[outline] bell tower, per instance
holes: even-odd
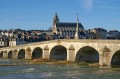
[[[53,19],[53,20],[52,33],[58,34],[57,33],[56,23],[60,22],[59,21],[59,19],[57,13],[55,13],[55,15]]]

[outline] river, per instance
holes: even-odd
[[[52,64],[48,63],[40,64],[30,64],[24,60],[19,60],[15,59],[17,60],[9,59],[0,59],[0,64],[5,64],[0,66],[0,79],[120,79],[120,68],[104,68],[87,66],[83,66],[79,64],[75,63],[69,64]],[[7,66],[3,66],[6,64],[7,64]]]

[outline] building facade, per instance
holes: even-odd
[[[0,48],[3,47],[7,47],[9,43],[8,44],[8,39],[2,38],[0,36]]]
[[[108,39],[120,39],[120,32],[117,30],[109,30],[107,36]]]
[[[87,37],[93,39],[107,39],[107,30],[106,30],[102,28],[95,28],[93,29],[89,29],[87,32]]]

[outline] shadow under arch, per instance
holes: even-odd
[[[111,61],[111,65],[120,65],[120,50],[117,51],[117,53],[116,51],[112,57]]]
[[[33,50],[32,55],[32,59],[35,59],[42,58],[43,52],[42,54],[42,49],[39,47],[37,47]]]
[[[51,49],[50,54],[50,59],[59,60],[66,60],[67,58],[67,50],[64,46],[60,45],[56,45],[58,46],[55,46]]]
[[[18,52],[18,59],[24,59],[25,57],[25,51],[26,50],[22,49]]]
[[[0,58],[3,58],[3,52],[4,52],[3,50],[0,54]]]
[[[12,51],[11,49],[8,53],[8,58],[12,58]]]
[[[84,46],[86,47],[81,47],[83,48],[79,49],[76,55],[75,61],[80,62],[99,62],[99,54],[97,50],[92,47],[88,46]]]

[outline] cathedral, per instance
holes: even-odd
[[[68,38],[72,38],[77,39],[86,37],[85,36],[85,32],[84,28],[80,22],[79,24],[79,20],[77,16],[77,22],[76,23],[64,22],[59,22],[59,19],[57,13],[56,13],[53,19],[52,32],[53,34],[57,34],[61,36],[62,37]]]

